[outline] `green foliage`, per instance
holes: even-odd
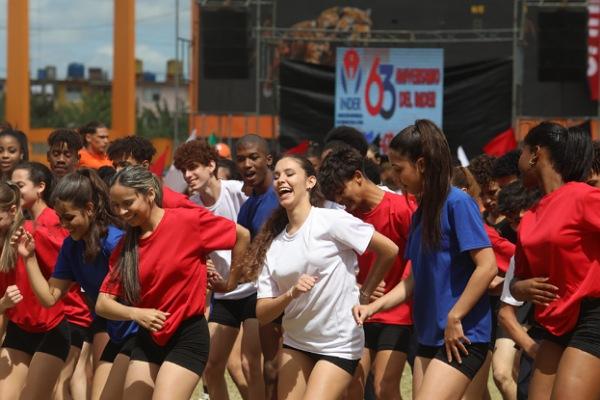
[[[144,108],[139,111],[136,120],[136,126],[137,134],[150,139],[160,137],[173,138],[174,127],[175,123],[175,113],[170,111],[167,106],[166,101],[154,101],[154,109]],[[188,114],[180,113],[178,120],[178,140],[184,140],[188,137],[189,129]]]
[[[111,121],[111,96],[110,92],[95,92],[87,94],[82,94],[81,101],[68,103],[60,105],[55,105],[53,99],[44,95],[31,95],[31,124],[32,128],[43,128],[47,127],[56,128],[60,127],[75,128],[93,120],[101,121],[110,127]]]

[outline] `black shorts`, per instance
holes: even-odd
[[[475,376],[483,364],[487,356],[489,349],[489,343],[473,343],[464,345],[468,352],[468,355],[461,354],[462,363],[460,364],[454,359],[450,363],[447,357],[445,346],[431,346],[419,345],[416,356],[431,359],[435,358],[455,368],[472,380]]]
[[[130,359],[149,362],[160,366],[164,362],[171,362],[187,369],[201,376],[208,359],[210,340],[208,325],[203,315],[189,318],[183,321],[176,331],[169,340],[165,346],[161,346],[155,343],[151,336],[149,331],[140,327],[137,334],[137,341]]]
[[[230,300],[226,299],[219,299],[213,298],[209,321],[217,324],[239,328],[244,321],[248,319],[256,318],[256,310],[257,294],[256,293],[241,299]]]
[[[588,298],[581,301],[580,314],[576,326],[572,332],[559,336],[554,335],[547,331],[544,332],[543,339],[553,342],[562,347],[573,347],[593,355],[600,358],[600,298]]]
[[[379,323],[364,323],[365,343],[364,347],[379,352],[377,351],[389,350],[402,352],[407,354],[409,350],[412,330],[412,326],[408,325],[399,325]]]
[[[98,316],[95,316],[90,327],[88,329],[88,334],[85,340],[86,341],[92,343],[93,341],[94,336],[99,333],[105,332],[107,331],[106,324],[106,319],[103,318]]]
[[[340,357],[330,356],[319,354],[314,353],[302,350],[283,344],[283,348],[293,350],[301,353],[311,358],[314,363],[323,360],[331,363],[342,369],[347,372],[352,376],[353,376],[356,369],[361,359],[354,360],[341,358]]]
[[[71,346],[77,347],[77,348],[81,349],[84,341],[88,341],[89,331],[90,328],[86,328],[76,324],[67,321],[69,327],[70,335],[70,340]]]
[[[64,319],[58,325],[48,332],[36,333],[27,332],[12,322],[8,321],[5,338],[2,347],[18,350],[33,356],[37,352],[49,354],[59,358],[64,361],[66,361],[70,348],[70,333],[68,323]]]
[[[132,351],[135,346],[136,342],[136,335],[134,334],[123,340],[122,342],[118,343],[111,340],[107,343],[102,353],[100,360],[106,362],[113,363],[118,354],[122,354],[130,358]]]

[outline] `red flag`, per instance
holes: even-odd
[[[600,0],[588,0],[588,11],[589,15],[588,22],[588,60],[587,71],[588,83],[590,91],[590,98],[593,100],[599,100],[600,76]]]
[[[509,151],[514,149],[518,146],[514,134],[513,129],[509,127],[509,129],[497,135],[483,147],[483,151],[487,154],[493,156],[498,157],[503,155]]]
[[[310,143],[309,140],[304,140],[294,147],[291,148],[286,151],[286,154],[298,154],[302,155],[306,153],[309,148]]]
[[[159,177],[162,177],[165,169],[167,156],[170,151],[170,146],[167,146],[160,156],[152,163],[149,169],[150,171]]]

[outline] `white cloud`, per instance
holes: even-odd
[[[113,5],[113,0],[29,0],[30,38],[30,68],[32,77],[36,77],[36,70],[47,65],[56,65],[59,78],[66,76],[67,65],[71,62],[80,62],[85,64],[86,69],[91,66],[103,68],[110,73],[112,69]],[[175,56],[175,0],[136,0],[136,56],[144,61],[144,70],[155,72],[161,78],[166,71],[166,61]],[[180,36],[190,38],[190,0],[180,0]],[[0,0],[0,49],[5,49],[6,37],[6,18],[7,0]],[[6,51],[0,51],[0,77],[6,76]]]

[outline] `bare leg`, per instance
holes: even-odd
[[[161,366],[156,379],[154,391],[152,399],[159,400],[165,399],[174,400],[189,400],[192,394],[200,379],[201,376],[181,366],[170,362],[164,362]]]
[[[534,368],[529,388],[528,400],[548,400],[551,396],[555,377],[564,348],[557,344],[546,340],[542,340],[534,364]]]
[[[259,330],[259,324],[257,319],[248,319],[243,323],[242,348],[242,368],[245,379],[248,384],[248,400],[263,400],[265,397],[265,388],[262,370],[262,354],[260,345]]]
[[[492,366],[494,382],[501,393],[504,400],[516,400],[516,382],[514,372],[514,363],[517,352],[514,341],[507,338],[498,338],[496,342],[492,360]]]
[[[0,353],[0,392],[2,396],[2,399],[10,400],[14,400],[18,399],[27,378],[29,366],[32,358],[29,354],[21,351],[9,348],[1,348]]]
[[[129,364],[125,380],[125,384],[122,397],[118,397],[106,398],[109,399],[116,399],[121,398],[124,400],[146,400],[153,397],[154,387],[160,367],[158,365],[142,361],[133,360]]]
[[[69,355],[68,353],[67,359],[59,375],[58,379],[54,388],[53,397],[54,400],[72,400],[70,389],[71,379],[78,359],[80,354],[80,349],[75,346],[70,346]]]
[[[48,399],[50,392],[51,394],[58,378],[65,363],[62,359],[46,353],[36,352],[31,360],[25,384],[20,398],[24,400],[43,400]]]
[[[109,400],[121,398],[122,396],[126,397],[123,391],[125,387],[125,382],[128,375],[128,369],[130,365],[130,360],[127,355],[119,353],[112,364],[109,374],[108,374],[104,385],[101,390],[99,399],[104,400]]]
[[[488,388],[487,385],[492,359],[493,357],[491,351],[488,351],[486,358],[484,362],[472,381],[470,383],[465,393],[462,398],[464,400],[479,400],[485,398],[489,398]]]
[[[371,368],[372,358],[375,354],[375,352],[367,348],[363,348],[363,353],[361,359],[346,393],[346,399],[351,400],[362,400],[364,397],[364,391],[368,376]]]
[[[277,389],[277,399],[299,400],[303,399],[307,387],[307,383],[314,365],[313,361],[306,355],[300,352],[284,348],[282,350],[279,362],[279,377]]]
[[[233,346],[227,362],[227,370],[243,399],[248,399],[248,383],[244,375],[242,367],[242,338],[244,333],[244,329],[242,325]]]
[[[277,366],[278,365],[277,356],[281,347],[282,328],[281,325],[274,323],[270,323],[260,327],[260,341],[264,359],[264,367],[263,371],[265,383],[265,400],[276,399],[277,389],[277,377],[278,373]]]
[[[90,375],[91,369],[91,357],[92,345],[88,342],[84,341],[80,355],[72,375],[70,390],[73,400],[85,400],[91,398],[91,383],[93,375],[93,371]]]
[[[551,399],[556,400],[572,398],[574,394],[581,399],[600,399],[600,380],[598,374],[600,370],[600,358],[593,355],[582,350],[571,347],[567,347],[563,353],[556,375]]]
[[[413,369],[413,379],[412,396],[415,400],[417,392],[420,390],[424,378],[425,372],[429,365],[432,359],[417,356],[415,359]]]
[[[383,350],[376,353],[375,360],[373,364],[373,379],[376,398],[380,400],[401,400],[400,387],[400,383],[407,357],[407,354],[399,351]]]
[[[340,398],[349,385],[353,376],[343,369],[328,361],[320,360],[313,367],[303,398],[305,400],[315,399],[326,400],[336,400]]]
[[[210,397],[216,399],[229,399],[227,387],[224,374],[228,359],[232,348],[238,334],[239,330],[230,326],[223,325],[212,322],[208,324],[211,339],[208,359],[205,370],[203,375],[206,386],[207,385]]]
[[[461,398],[465,392],[470,382],[469,378],[457,369],[446,363],[436,359],[432,359],[427,368],[420,388],[416,394],[416,400],[423,400],[435,399],[444,400],[456,400]]]

